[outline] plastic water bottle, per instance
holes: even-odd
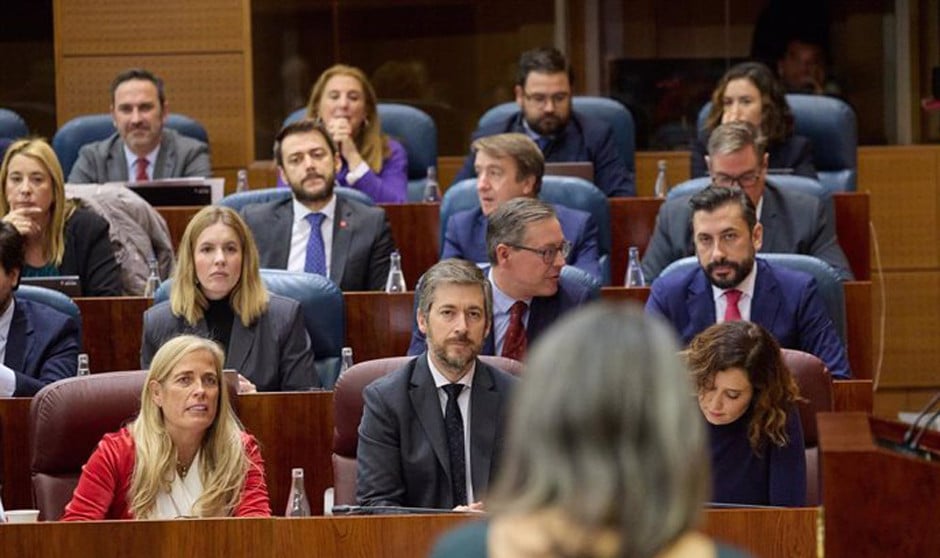
[[[77,358],[77,376],[86,376],[90,375],[89,357],[87,353],[80,353]]]
[[[441,194],[437,177],[436,167],[430,166],[427,170],[427,176],[424,190],[423,199],[424,202],[438,202],[441,198]]]
[[[311,514],[310,506],[305,492],[304,479],[304,468],[292,468],[292,484],[285,512],[285,517],[309,517]]]
[[[624,285],[628,287],[640,287],[645,285],[645,280],[639,260],[638,247],[632,245],[629,249],[627,270],[624,280]]]
[[[149,274],[145,285],[144,296],[148,298],[154,298],[155,295],[160,286],[161,282],[158,270],[156,258],[151,258],[149,261]]]
[[[248,179],[248,173],[246,169],[241,169],[237,172],[236,193],[246,192],[250,190]]]
[[[342,348],[341,354],[342,360],[340,374],[341,376],[347,370],[354,365],[353,352],[352,348],[347,346]]]
[[[658,173],[654,188],[654,195],[658,198],[665,198],[669,188],[666,175],[667,163],[665,160],[658,160]]]
[[[399,251],[393,251],[390,256],[390,268],[385,287],[385,293],[395,293],[406,292],[407,288],[401,265],[401,257]]]

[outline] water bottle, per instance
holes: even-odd
[[[353,358],[353,352],[351,347],[343,347],[341,352],[342,360],[340,374],[342,374],[351,367],[352,367],[354,363]]]
[[[309,517],[311,514],[310,506],[305,492],[304,481],[304,472],[303,468],[292,468],[292,484],[290,493],[285,512],[285,517]]]
[[[669,188],[666,176],[667,161],[663,160],[658,160],[658,173],[654,188],[654,195],[658,198],[665,198]]]
[[[156,258],[151,258],[149,261],[149,274],[145,285],[144,296],[148,298],[154,298],[155,295],[160,286],[161,282],[158,270]]]
[[[437,178],[436,167],[430,166],[427,170],[427,176],[424,190],[423,199],[424,202],[437,202],[441,200],[441,195],[439,185]]]
[[[86,376],[90,375],[89,359],[88,354],[84,353],[80,353],[77,358],[77,376]]]
[[[246,169],[241,169],[237,172],[236,193],[240,193],[249,191],[248,173]]]
[[[401,256],[397,250],[391,253],[390,258],[390,268],[385,287],[385,293],[395,293],[406,292],[407,289],[401,265]]]
[[[639,259],[638,247],[632,245],[629,249],[628,262],[626,274],[624,280],[624,285],[628,287],[640,287],[645,285],[645,280]]]

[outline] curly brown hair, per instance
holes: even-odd
[[[732,67],[724,75],[712,93],[711,108],[707,118],[705,131],[709,134],[720,124],[723,112],[723,97],[729,82],[738,79],[747,79],[757,88],[761,95],[762,114],[761,121],[761,131],[769,145],[779,144],[793,134],[794,120],[785,96],[785,90],[774,74],[763,64],[756,62],[743,62]]]

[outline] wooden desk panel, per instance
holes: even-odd
[[[396,246],[402,255],[402,264],[408,288],[413,289],[419,277],[439,259],[440,249],[440,211],[438,203],[410,203],[408,204],[380,204],[386,211]]]
[[[82,314],[82,333],[84,350],[89,356],[90,369],[95,373],[101,372],[140,369],[140,349],[142,337],[142,315],[152,303],[151,299],[143,297],[80,297],[74,299]]]
[[[32,508],[32,487],[30,474],[29,411],[32,398],[0,398],[0,459],[0,484],[2,484],[2,499],[5,509]]]
[[[352,347],[354,358],[357,362],[387,357],[405,355],[409,346],[414,318],[413,310],[414,300],[414,292],[394,294],[364,292],[344,293],[346,322],[346,335],[347,345]]]
[[[156,207],[156,209],[165,220],[169,230],[174,253],[178,251],[179,243],[186,228],[191,218],[203,207],[195,206],[188,206],[184,207]]]

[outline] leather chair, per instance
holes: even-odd
[[[334,409],[334,433],[332,458],[334,486],[334,505],[356,505],[358,428],[363,414],[364,402],[362,394],[365,387],[373,381],[404,366],[410,359],[419,357],[391,357],[358,363],[347,369],[337,382],[333,393]],[[521,376],[524,364],[514,360],[497,356],[480,356],[483,362],[516,376]]]
[[[290,198],[291,190],[285,187],[274,187],[230,194],[220,199],[219,204],[240,211],[247,205],[251,204],[278,201]],[[346,187],[336,186],[333,191],[339,196],[372,206],[376,203],[366,194],[358,190]]]
[[[13,140],[25,137],[29,135],[29,129],[24,119],[18,114],[12,110],[0,108],[0,138],[8,138]]]
[[[437,131],[435,122],[428,114],[417,108],[408,105],[393,103],[377,103],[377,110],[381,123],[382,132],[392,137],[401,143],[405,149],[408,157],[408,187],[407,202],[422,202],[428,167],[437,167]],[[283,126],[301,119],[306,115],[306,107],[294,111],[284,120]]]
[[[317,370],[322,386],[326,389],[332,389],[341,369],[341,352],[345,342],[345,306],[342,293],[338,287],[326,277],[314,274],[273,269],[261,269],[261,277],[266,287],[270,292],[296,300],[301,304],[305,326],[311,339]],[[166,280],[159,288],[154,298],[154,304],[168,299],[172,286],[172,280]]]
[[[635,124],[631,113],[624,105],[612,99],[604,97],[576,96],[573,99],[573,109],[592,118],[606,122],[612,126],[615,143],[625,163],[630,176],[635,176],[635,153],[636,149],[635,134]],[[481,127],[494,122],[505,120],[519,111],[519,105],[515,102],[508,102],[496,106],[490,109],[479,119],[478,126]]]
[[[104,140],[116,131],[114,127],[111,114],[93,114],[79,116],[70,120],[57,130],[52,141],[52,146],[62,167],[64,175],[67,179],[72,168],[77,159],[81,147],[88,143]],[[170,113],[167,118],[165,126],[174,130],[185,136],[209,144],[208,135],[204,127],[197,121],[187,116],[175,113]]]
[[[585,180],[573,177],[547,175],[543,177],[539,198],[543,201],[587,212],[593,216],[598,229],[598,249],[603,285],[610,285],[610,256],[612,243],[610,209],[607,198],[596,186]],[[479,202],[475,177],[457,182],[446,190],[440,208],[440,245],[443,246],[448,219],[456,212],[479,208]]]
[[[821,486],[819,464],[818,436],[816,414],[820,412],[831,412],[833,408],[833,390],[831,377],[824,363],[818,358],[808,353],[789,349],[782,349],[782,355],[796,382],[803,400],[798,403],[798,407],[804,439],[806,460],[807,506],[817,506],[821,504]]]

